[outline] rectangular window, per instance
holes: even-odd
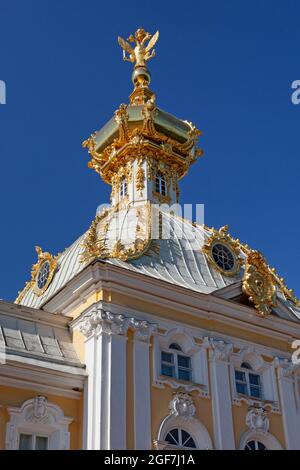
[[[164,375],[171,377],[175,377],[175,372],[174,355],[163,351],[161,354],[161,374]]]
[[[19,439],[19,450],[32,450],[32,435],[24,434],[20,434]]]
[[[179,355],[177,356],[178,370],[178,378],[182,380],[189,381],[191,381],[191,362],[190,357],[188,357]]]
[[[188,381],[192,380],[191,358],[183,355],[170,353],[162,350],[161,355],[161,374],[167,376],[177,378],[180,380]]]
[[[250,396],[257,398],[261,398],[261,391],[260,376],[256,374],[253,374],[249,373],[249,380],[250,392]]]
[[[47,450],[48,448],[48,438],[44,436],[36,436],[35,445],[35,450]]]
[[[160,180],[157,176],[156,179],[156,187],[155,189],[157,193],[160,193]]]
[[[236,370],[235,373],[236,389],[237,393],[240,393],[246,395],[248,394],[247,387],[246,375],[244,372]]]
[[[246,371],[235,370],[235,379],[236,389],[237,393],[250,396],[254,398],[262,398],[262,389],[260,376],[258,374],[254,374],[250,372]]]
[[[35,435],[25,434],[21,433],[19,437],[19,450],[47,450],[48,448],[48,437]]]

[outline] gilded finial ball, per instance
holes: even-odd
[[[149,71],[146,67],[137,67],[133,70],[132,77],[132,81],[135,86],[138,86],[145,87],[149,85],[151,81],[151,75]]]

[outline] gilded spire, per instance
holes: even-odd
[[[128,42],[119,36],[117,41],[123,50],[123,60],[128,61],[135,64],[132,76],[132,80],[135,87],[133,92],[130,97],[131,104],[136,105],[144,104],[150,99],[154,97],[154,93],[148,88],[151,80],[151,76],[147,66],[147,62],[156,55],[154,47],[159,37],[159,30],[153,36],[142,28],[139,28],[134,35],[129,35]],[[135,47],[131,47],[130,43],[135,43]]]

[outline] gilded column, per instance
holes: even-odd
[[[234,431],[233,426],[232,409],[232,405],[229,374],[229,360],[232,349],[232,344],[212,338],[208,341],[210,346],[209,353],[210,372],[211,384],[211,389],[213,413],[214,438],[215,448],[221,450],[235,449]]]

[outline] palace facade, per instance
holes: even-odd
[[[112,187],[110,204],[98,210],[88,230],[61,254],[55,256],[37,247],[37,263],[32,267],[30,279],[14,303],[0,301],[0,449],[7,449],[247,449],[300,449],[300,379],[298,361],[292,360],[293,342],[300,338],[300,303],[274,269],[270,268],[263,255],[231,236],[227,226],[217,229],[184,219],[180,214],[179,181],[202,154],[197,145],[200,132],[192,123],[180,119],[160,109],[150,88],[150,74],[146,63],[156,54],[153,48],[158,39],[158,32],[152,36],[140,29],[126,41],[119,37],[125,60],[134,63],[132,78],[134,88],[127,105],[121,104],[108,123],[83,142],[90,155],[89,165]]]

